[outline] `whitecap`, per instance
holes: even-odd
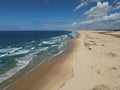
[[[8,55],[8,56],[12,56],[24,54],[28,53],[30,50],[17,50],[19,51],[9,54]]]
[[[32,41],[33,44],[35,41]]]
[[[7,53],[5,54],[0,55],[0,58],[3,57],[7,56],[8,54]]]
[[[32,47],[31,50],[35,49],[35,47]]]
[[[18,47],[20,48],[6,48],[0,49],[0,53],[12,53],[20,49],[22,49],[22,47]]]
[[[22,49],[22,47],[18,47],[20,48],[12,48],[14,49],[9,52],[10,53],[12,53],[20,49]]]

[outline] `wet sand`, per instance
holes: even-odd
[[[107,31],[108,32],[102,31],[94,31],[90,30],[92,31],[79,31],[80,36],[73,41],[73,45],[70,49],[58,56],[40,66],[31,72],[23,78],[17,82],[7,89],[5,90],[120,90],[120,36],[120,31],[116,32],[115,31],[111,32]]]
[[[72,44],[71,48],[70,48],[61,54],[57,56],[51,60],[48,61],[43,64],[34,70],[30,72],[30,73],[20,80],[18,81],[14,84],[5,90],[56,90],[62,86],[63,84],[64,86],[64,82],[71,78],[72,78],[73,74],[73,69],[71,65],[72,61],[73,59],[74,61],[74,56],[75,52],[74,52],[77,47],[76,47],[77,45],[76,40],[73,40],[73,44]]]

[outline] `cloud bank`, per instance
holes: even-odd
[[[102,2],[98,1],[96,6],[95,6],[91,8],[83,14],[86,16],[86,20],[79,23],[76,23],[72,24],[74,28],[79,29],[120,29],[120,14],[119,12],[115,12],[111,14],[107,14],[112,10],[120,9],[118,7],[118,6],[120,7],[119,3],[117,1],[114,3],[118,4],[118,5],[114,7],[109,5],[109,2],[105,2],[101,3]]]

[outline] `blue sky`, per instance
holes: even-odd
[[[120,29],[120,1],[118,0],[0,0],[0,30],[60,30],[79,29]]]

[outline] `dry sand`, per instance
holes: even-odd
[[[112,34],[114,34],[118,36],[120,36],[120,32],[110,32],[107,34],[106,34],[101,31],[102,33],[99,33],[99,31],[80,31],[81,35],[80,39],[80,44],[77,51],[76,52],[76,58],[73,62],[72,64],[74,72],[74,77],[67,81],[65,85],[58,90],[120,90],[120,37],[117,37],[113,35]]]
[[[80,31],[80,36],[72,43],[74,43],[73,47],[66,52],[56,57],[52,60],[43,64],[43,65],[34,70],[22,79],[14,84],[9,88],[6,90],[120,90],[120,40],[119,35],[120,37],[120,32],[112,32],[108,33],[101,31]]]

